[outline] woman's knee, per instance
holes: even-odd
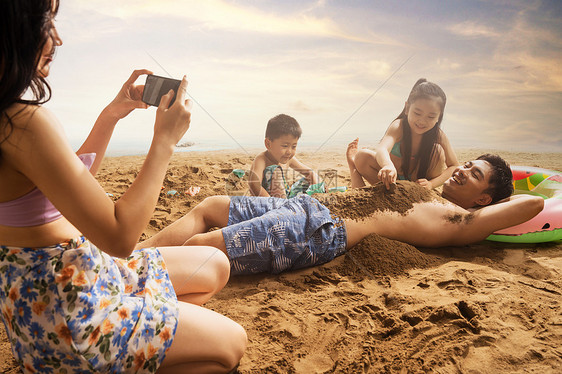
[[[230,277],[230,263],[227,256],[221,251],[214,247],[210,247],[213,251],[207,262],[206,266],[209,266],[212,270],[212,274],[214,274],[214,278],[215,292],[217,292],[223,288],[227,283]]]
[[[243,327],[229,318],[216,312],[187,303],[180,303],[179,322],[173,342],[159,371],[172,373],[183,372],[229,372],[237,366],[244,354],[247,343],[247,336]]]
[[[246,331],[242,326],[237,323],[233,321],[231,327],[227,333],[228,335],[227,337],[228,341],[225,345],[222,354],[223,360],[222,364],[230,370],[234,369],[238,364],[243,356],[245,352],[248,340]]]
[[[230,277],[230,264],[227,255],[217,248],[206,243],[201,243],[196,244],[186,243],[192,248],[199,252],[204,257],[200,258],[201,264],[195,269],[195,273],[188,276],[193,277],[197,277],[197,283],[205,285],[205,288],[213,295],[222,289],[227,283]],[[189,242],[193,239],[197,239],[198,236],[204,236],[204,234],[197,234],[187,242]]]

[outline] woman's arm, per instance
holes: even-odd
[[[146,109],[149,106],[142,101],[143,85],[133,85],[139,76],[145,74],[152,74],[150,70],[143,69],[141,70],[135,70],[124,84],[114,100],[101,112],[87,138],[77,152],[77,154],[90,153],[96,153],[96,158],[90,170],[93,176],[96,174],[103,159],[109,142],[116,124],[121,119],[127,116],[133,110],[137,108],[142,108]]]
[[[157,112],[152,143],[145,161],[136,179],[122,197],[115,203],[108,198],[102,188],[72,150],[65,137],[61,127],[53,116],[44,108],[39,108],[22,120],[25,126],[17,126],[11,138],[13,145],[3,147],[3,156],[9,157],[12,164],[36,185],[67,219],[90,240],[101,249],[114,256],[125,257],[130,254],[153,213],[159,194],[168,163],[175,146],[189,127],[190,117],[190,102],[185,99],[187,82],[184,77],[179,88],[176,101],[169,109],[165,109],[172,99],[173,91],[164,96]]]

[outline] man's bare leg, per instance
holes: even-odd
[[[225,227],[228,222],[230,200],[230,196],[213,196],[207,198],[199,204],[193,208],[190,212],[150,238],[138,244],[136,248],[158,247],[169,246],[181,246],[189,239],[197,234],[206,232],[213,227]],[[210,242],[205,245],[213,245]]]
[[[203,246],[201,245],[211,246],[217,248],[223,252],[228,256],[224,240],[221,229],[212,231],[198,234],[193,236],[184,243],[185,246]]]

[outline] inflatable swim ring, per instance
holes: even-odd
[[[487,238],[488,240],[505,242],[520,243],[534,243],[554,241],[562,239],[562,173],[555,171],[533,167],[517,166],[511,166],[514,180],[514,194],[529,194],[539,196],[545,199],[544,208],[539,214],[530,220],[518,225],[514,226],[495,232]]]

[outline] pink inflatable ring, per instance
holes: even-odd
[[[545,199],[544,208],[539,214],[527,222],[498,231],[489,236],[488,240],[505,242],[520,243],[535,243],[562,240],[562,173],[556,171],[543,169],[534,167],[516,166],[511,166],[514,180],[514,194],[528,194],[540,196]]]

